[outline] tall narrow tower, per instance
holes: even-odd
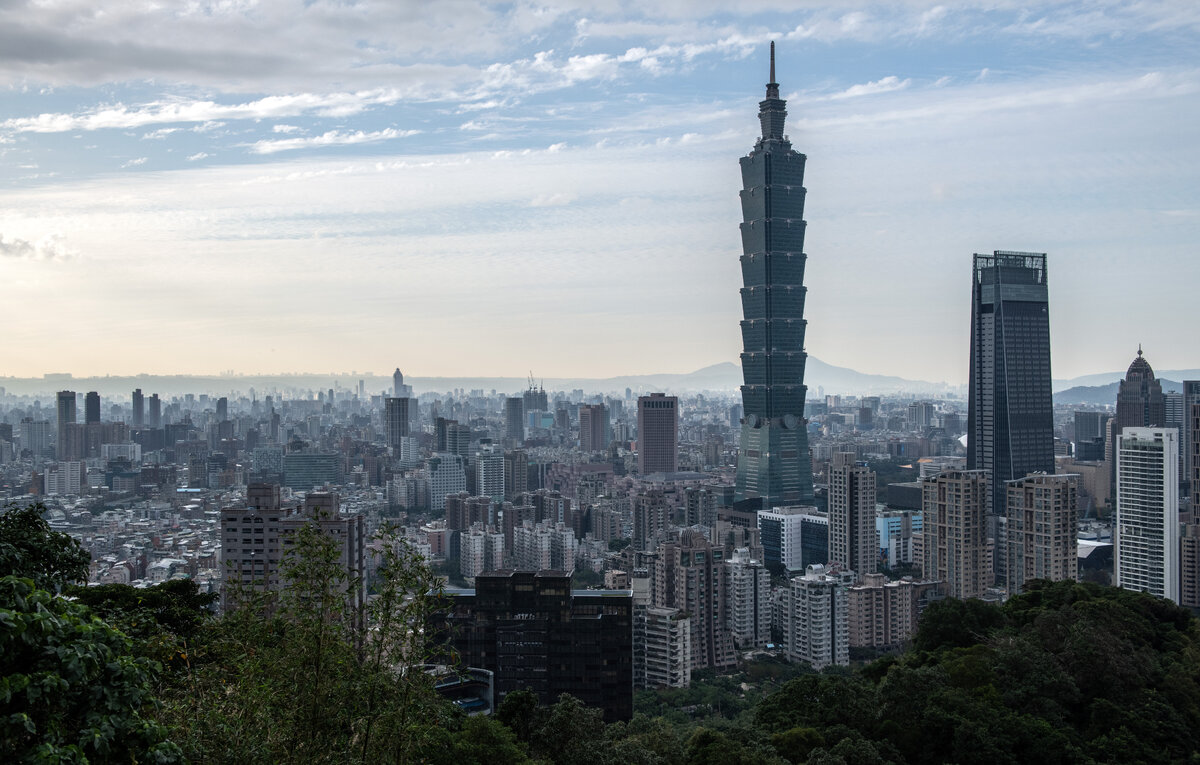
[[[793,150],[783,131],[787,112],[775,81],[774,48],[771,44],[771,75],[759,113],[762,134],[751,153],[740,160],[743,183],[741,199],[743,213],[741,266],[744,286],[740,292],[744,317],[741,326],[744,350],[741,356],[744,384],[741,388],[744,408],[736,479],[735,500],[761,498],[763,509],[781,505],[813,504],[813,483],[804,410],[806,396],[804,340],[806,325],[803,315],[806,290],[803,283],[805,261],[803,208],[806,191],[802,183],[806,157]]]
[[[1046,254],[997,251],[990,255],[975,253],[973,266],[970,383],[968,418],[967,468],[990,472],[988,511],[992,518],[1005,516],[1005,483],[1038,472],[1054,475],[1055,469]],[[1002,546],[1002,531],[996,523],[989,523],[989,533]],[[1003,556],[997,556],[998,569],[1002,567]]]

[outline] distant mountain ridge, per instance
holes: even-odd
[[[1058,404],[1115,405],[1118,393],[1120,381],[1115,381],[1106,385],[1092,386],[1077,386],[1054,393],[1054,402]],[[1159,377],[1164,392],[1175,391],[1182,391],[1182,383]]]
[[[270,388],[285,391],[320,391],[332,387],[355,390],[361,379],[369,396],[391,389],[391,375],[331,373],[298,373],[294,374],[225,376],[213,375],[136,375],[93,377],[76,377],[64,374],[49,375],[39,378],[0,378],[0,386],[15,395],[52,395],[57,390],[98,391],[102,396],[127,397],[134,388],[141,388],[148,397],[152,393],[169,396],[187,393],[225,395],[234,392],[246,393],[253,387],[260,399]],[[588,393],[623,393],[626,387],[639,394],[650,391],[679,392],[736,392],[742,383],[741,365],[730,362],[722,362],[687,373],[632,375],[598,378],[545,377],[536,380],[550,390],[583,390]],[[828,394],[855,395],[874,395],[904,393],[915,395],[937,395],[955,391],[957,387],[946,383],[911,380],[894,376],[871,374],[828,364],[810,356],[806,368],[806,381],[810,397],[818,397],[821,387]],[[525,389],[528,383],[525,378],[448,376],[428,377],[406,375],[405,382],[413,387],[416,394],[464,389],[516,393]]]

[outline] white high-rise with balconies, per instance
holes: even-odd
[[[1117,450],[1117,470],[1114,583],[1121,587],[1142,591],[1180,603],[1180,532],[1179,513],[1178,434],[1175,428],[1126,427],[1119,435]]]

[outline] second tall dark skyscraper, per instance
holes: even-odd
[[[967,468],[990,471],[990,513],[993,517],[1005,513],[1005,481],[1023,478],[1033,472],[1055,473],[1046,254],[997,251],[990,255],[974,254]],[[988,529],[1000,543],[994,523]]]
[[[771,76],[760,109],[761,137],[750,154],[740,160],[743,182],[741,197],[743,216],[741,265],[744,285],[741,295],[744,319],[741,323],[744,351],[741,355],[744,379],[741,389],[744,406],[736,480],[735,499],[761,498],[764,507],[813,503],[813,484],[804,410],[806,396],[804,343],[806,323],[803,317],[806,290],[803,283],[805,261],[803,209],[806,191],[802,183],[806,157],[793,150],[784,133],[786,102],[780,99],[774,71],[774,48],[771,44]]]

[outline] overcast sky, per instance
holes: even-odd
[[[6,318],[0,342],[0,375],[255,372],[403,369],[409,375],[595,376],[684,371],[738,358],[739,158],[753,147],[772,38],[794,147],[807,155],[808,352],[829,363],[914,379],[966,381],[971,253],[1000,249],[1048,252],[1054,376],[1060,378],[1126,367],[1141,342],[1155,368],[1200,367],[1196,297],[1200,268],[1200,2],[948,2],[742,2],[715,1],[490,3],[251,0],[103,3],[92,0],[0,0],[0,287]]]

